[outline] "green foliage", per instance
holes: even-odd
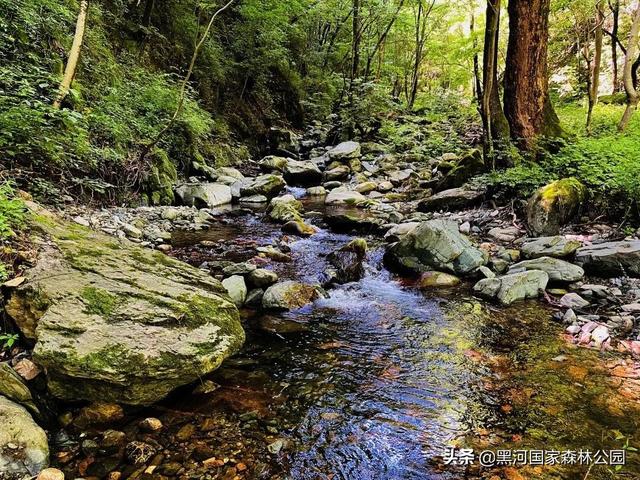
[[[616,125],[622,115],[624,107],[615,105],[599,105],[595,108],[592,134],[588,137],[584,132],[586,112],[582,106],[571,104],[557,109],[563,126],[572,136],[568,142],[564,143],[557,153],[545,153],[535,159],[523,160],[512,168],[490,174],[486,178],[490,184],[507,188],[526,196],[541,185],[560,178],[575,177],[587,186],[592,194],[597,197],[622,198],[635,202],[640,201],[640,165],[637,161],[637,153],[640,149],[640,118],[635,115],[625,133],[617,132]]]
[[[5,240],[15,235],[15,229],[19,228],[24,225],[25,217],[25,208],[23,202],[15,197],[13,189],[9,183],[4,183],[0,185],[0,241]]]
[[[19,335],[17,334],[2,333],[1,335],[0,333],[0,343],[3,350],[8,350],[12,348],[19,338]]]

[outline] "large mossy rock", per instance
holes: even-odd
[[[583,247],[577,250],[575,260],[580,265],[590,274],[603,277],[612,277],[626,275],[634,277],[640,277],[640,240],[609,242]]]
[[[237,351],[244,341],[244,333],[240,324],[238,311],[219,282],[202,271],[155,251],[138,247],[124,239],[119,241],[75,224],[67,223],[32,204],[33,224],[50,240],[42,248],[36,266],[26,273],[27,281],[11,293],[5,308],[27,338],[36,340],[33,356],[35,362],[45,368],[50,391],[57,397],[68,400],[93,400],[146,405],[160,400],[177,387],[190,383],[216,369],[224,359]]]
[[[576,178],[566,178],[551,183],[539,189],[529,200],[527,206],[527,218],[529,227],[535,236],[546,235],[557,235],[562,227],[571,221],[578,213],[586,197],[586,189]]]
[[[25,408],[11,401],[4,396],[0,396],[0,477],[4,480],[20,480],[32,478],[49,465],[49,451],[46,433],[38,426]]]
[[[498,278],[489,278],[481,280],[474,286],[474,290],[478,295],[489,298],[495,298],[505,305],[509,305],[517,301],[532,298],[537,298],[545,289],[549,280],[549,275],[545,272],[532,270],[523,272],[506,275]]]
[[[549,237],[530,238],[524,240],[521,249],[524,256],[528,258],[550,257],[557,258],[562,258],[569,257],[575,253],[582,245],[582,241],[568,239],[561,236],[553,236]]]
[[[398,270],[421,274],[434,270],[449,272],[455,274],[467,274],[486,263],[486,259],[482,252],[472,244],[468,238],[460,233],[456,222],[444,220],[431,220],[421,223],[405,235],[385,253],[385,261],[390,268]]]

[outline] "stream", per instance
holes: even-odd
[[[419,291],[408,280],[396,278],[382,267],[383,244],[371,238],[364,279],[329,290],[330,297],[297,311],[263,317],[247,315],[248,337],[244,351],[214,376],[226,389],[269,392],[263,417],[285,417],[287,446],[277,457],[286,478],[369,479],[482,478],[478,467],[445,466],[442,457],[447,446],[462,445],[478,449],[515,449],[580,450],[619,449],[628,437],[639,444],[637,407],[615,391],[597,353],[576,349],[562,341],[559,325],[550,322],[550,312],[535,301],[499,309],[471,297],[468,286],[454,291]],[[331,233],[324,228],[319,216],[315,218],[321,233],[290,243],[292,263],[271,263],[281,278],[319,283],[327,266],[326,255],[353,239],[352,235]],[[203,239],[268,243],[282,237],[278,228],[251,215],[235,220],[230,231],[207,231],[175,240],[185,244]],[[518,466],[525,478],[581,478],[588,466]],[[634,454],[629,451],[626,470],[640,475]],[[607,468],[593,468],[591,478],[611,478]],[[306,201],[307,210],[324,210],[324,206]],[[249,260],[236,252],[232,260]]]

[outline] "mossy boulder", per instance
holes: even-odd
[[[474,291],[479,295],[488,298],[495,298],[505,305],[509,305],[515,302],[530,298],[537,298],[545,289],[549,280],[549,276],[546,272],[535,270],[528,271],[506,275],[498,278],[487,278],[479,281],[474,287]]]
[[[553,182],[539,189],[529,200],[527,206],[527,219],[530,230],[537,236],[544,235],[557,235],[562,227],[571,221],[579,212],[587,194],[586,187],[576,179],[571,177]]]
[[[49,389],[54,396],[67,400],[109,401],[130,404],[148,405],[160,400],[177,387],[190,383],[216,369],[224,359],[238,350],[244,341],[238,310],[221,284],[204,272],[169,257],[160,252],[138,247],[125,240],[117,240],[76,224],[70,224],[31,203],[33,226],[50,241],[44,242],[35,267],[26,272],[27,281],[12,291],[5,308],[27,338],[36,341],[32,359],[46,370]]]
[[[153,154],[149,171],[144,181],[145,193],[149,204],[154,205],[171,205],[174,200],[174,186],[177,180],[177,170],[175,165],[164,150],[157,149]]]
[[[291,195],[288,194],[281,197],[272,198],[268,208],[268,214],[271,219],[277,222],[284,223],[292,221],[302,221],[301,211],[303,207],[301,202]]]
[[[438,190],[450,189],[460,187],[473,177],[485,171],[485,165],[483,156],[481,150],[474,149],[469,151],[459,158],[450,162],[443,163],[439,168],[441,170],[446,170],[445,176],[438,186]]]

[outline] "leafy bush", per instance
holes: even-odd
[[[7,245],[9,239],[13,238],[16,234],[16,230],[24,226],[25,218],[25,207],[22,201],[15,197],[13,189],[9,183],[1,183],[0,188],[0,281],[4,281],[9,277],[10,266],[5,263],[5,258],[10,258],[11,249]]]

